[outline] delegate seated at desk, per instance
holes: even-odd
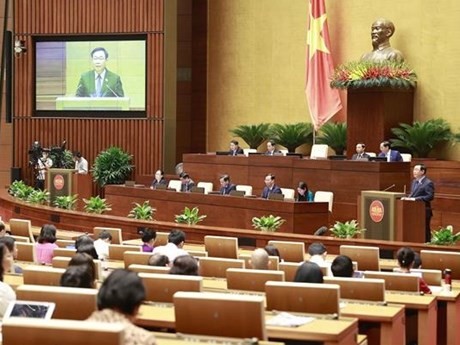
[[[82,74],[77,87],[76,92],[76,97],[124,97],[124,92],[120,76],[113,72],[109,71],[106,67],[107,60],[109,55],[107,50],[102,47],[98,47],[93,49],[90,55],[92,60],[93,70],[86,72]]]
[[[269,199],[270,194],[282,194],[280,187],[275,184],[275,175],[271,174],[266,174],[264,182],[265,182],[265,186],[262,192],[262,193],[261,197],[265,199]]]
[[[236,189],[236,185],[231,183],[230,176],[228,175],[223,175],[220,179],[221,188],[220,189],[220,194],[223,195],[229,195],[231,191],[237,190]]]

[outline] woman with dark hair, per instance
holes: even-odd
[[[402,247],[404,248],[399,249],[397,253],[397,258],[400,269],[400,272],[405,273],[410,273],[410,271],[413,266],[415,258],[415,252],[411,248],[407,247]],[[422,277],[420,277],[419,280],[420,291],[426,294],[430,294],[432,293],[429,287],[426,283]]]
[[[301,181],[299,184],[297,188],[297,192],[296,201],[308,201],[312,202],[314,199],[313,193],[308,189],[308,186],[306,182]]]
[[[268,254],[270,256],[277,256],[279,258],[279,262],[282,262],[283,260],[279,252],[278,248],[277,248],[273,245],[266,245],[264,248],[264,249]]]
[[[164,171],[160,169],[158,169],[155,173],[155,175],[150,187],[150,189],[156,189],[158,185],[162,185],[166,186],[167,184],[167,182],[165,178],[164,177]]]
[[[156,237],[156,231],[152,229],[148,228],[145,228],[142,230],[141,237],[143,243],[142,248],[143,253],[144,252],[152,252],[154,248],[154,244]]]
[[[313,283],[323,283],[323,274],[321,270],[320,266],[315,263],[307,261],[298,267],[294,280],[294,282]]]
[[[14,260],[16,260],[17,259],[18,251],[15,238],[14,238],[10,236],[3,236],[5,237],[0,237],[0,243],[4,243],[12,255],[13,259],[13,264],[11,268],[11,273],[21,274],[23,271],[21,267],[15,264],[14,265]]]
[[[187,275],[198,276],[198,265],[197,261],[193,256],[187,255],[183,255],[176,257],[173,262],[173,264],[168,274],[183,275]]]
[[[41,229],[35,248],[36,252],[36,262],[40,264],[46,264],[50,265],[52,263],[53,253],[54,249],[59,247],[55,244],[56,240],[56,227],[51,224],[45,224]]]
[[[66,270],[62,275],[60,281],[60,286],[67,287],[90,288],[95,288],[95,281],[90,270],[89,266],[80,265],[78,266],[69,266]]]
[[[89,272],[91,281],[92,283],[92,287],[96,287],[96,265],[95,265],[93,257],[86,253],[76,253],[71,259],[69,262],[68,267],[75,266],[83,266]]]
[[[11,267],[13,263],[12,255],[4,243],[0,243],[0,257],[2,261],[0,267],[0,318],[3,317],[6,310],[8,306],[9,302],[16,300],[16,295],[13,289],[7,284],[3,282],[3,278],[5,273],[11,270]]]
[[[104,282],[101,287],[98,294],[97,303],[98,311],[95,311],[88,319],[89,321],[104,322],[108,323],[119,322],[125,325],[124,340],[126,345],[152,345],[157,343],[153,334],[139,327],[135,326],[132,322],[137,314],[141,304],[145,298],[145,289],[141,279],[135,272],[123,269],[118,269],[111,273]]]
[[[79,237],[78,237],[75,243],[76,252],[79,253],[85,253],[89,255],[94,259],[98,259],[98,255],[94,245],[94,240],[90,237],[87,235],[83,235]]]

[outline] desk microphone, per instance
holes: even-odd
[[[119,98],[118,94],[109,86],[108,79],[107,78],[105,79],[106,87],[116,96],[114,97]]]
[[[395,187],[395,184],[393,184],[388,187],[382,190],[383,191],[387,191]]]
[[[325,226],[322,226],[316,230],[313,235],[317,236],[321,236],[325,235],[328,230],[329,229]]]

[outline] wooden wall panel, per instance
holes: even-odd
[[[136,175],[150,175],[163,164],[164,102],[164,0],[14,0],[14,24],[15,38],[25,41],[28,52],[15,58],[14,93],[14,158],[13,165],[23,167],[23,177],[32,179],[32,172],[28,165],[28,151],[34,140],[39,140],[43,147],[60,145],[63,140],[67,139],[67,149],[78,150],[92,163],[99,152],[111,146],[118,146],[133,155]],[[34,68],[33,53],[33,35],[117,34],[118,33],[143,33],[147,35],[147,78],[146,119],[42,118],[33,117]]]

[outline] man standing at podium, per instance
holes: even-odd
[[[98,47],[92,50],[91,55],[93,70],[86,72],[82,74],[76,90],[76,97],[124,97],[124,93],[120,76],[115,73],[110,71],[106,68],[107,60],[109,56],[108,51],[102,47]]]
[[[405,200],[418,201],[423,201],[425,204],[425,216],[426,220],[425,237],[425,242],[430,242],[431,238],[431,234],[430,223],[432,216],[431,202],[434,198],[434,185],[432,181],[426,177],[426,173],[427,169],[424,164],[416,164],[413,169],[413,173],[414,179],[411,186],[411,192],[409,196],[401,199]]]

